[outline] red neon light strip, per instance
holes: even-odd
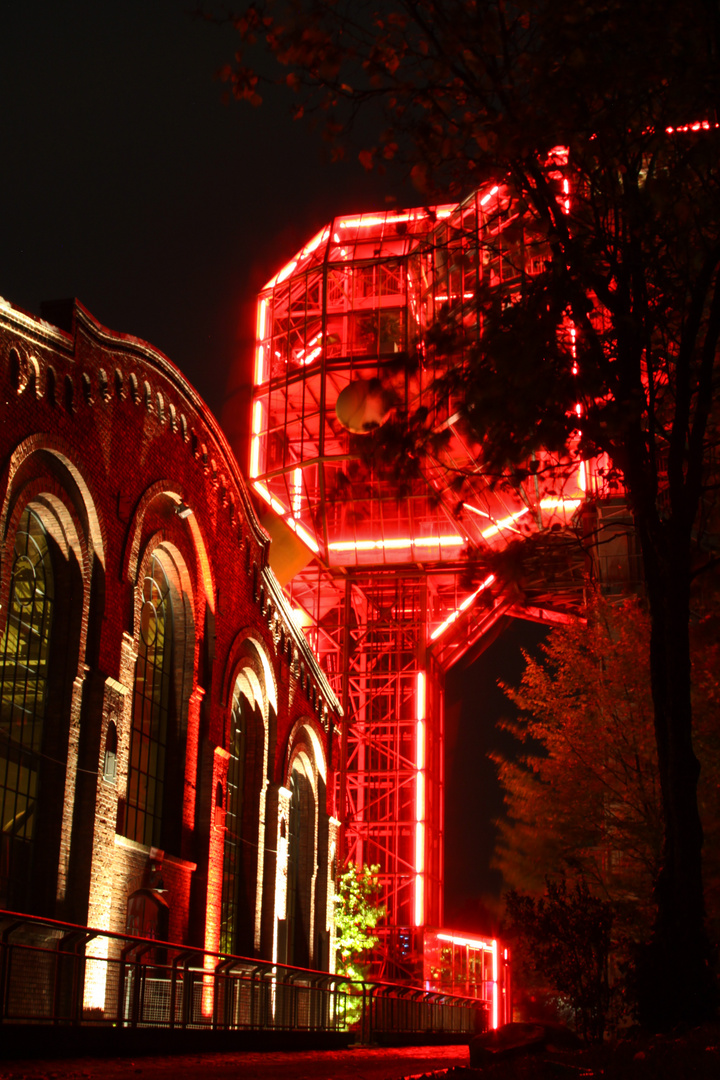
[[[445,535],[433,537],[405,538],[382,540],[366,540],[333,542],[328,545],[330,551],[360,551],[401,549],[410,547],[453,546],[460,546],[465,543],[465,539],[458,535]]]
[[[254,479],[253,486],[258,493],[285,522],[288,526],[315,554],[319,553],[319,546],[311,535],[291,514],[269,491],[265,485]]]
[[[505,518],[498,521],[493,525],[489,527],[481,533],[482,537],[487,539],[503,530],[512,528],[514,522],[529,512],[529,508],[526,507],[512,514]]]
[[[293,502],[293,517],[297,518],[301,512],[302,502],[302,469],[298,467],[294,471]]]
[[[540,505],[541,509],[546,510],[550,510],[561,509],[565,511],[574,511],[583,503],[583,499],[579,498],[548,497],[541,500]]]
[[[337,224],[338,228],[344,229],[353,227],[366,228],[411,221],[421,220],[431,216],[424,209],[398,214],[390,214],[376,215],[370,214],[353,216],[341,219]],[[457,204],[447,204],[438,207],[432,208],[437,218],[446,218],[451,215]]]
[[[497,1029],[499,1022],[499,991],[498,978],[499,974],[498,967],[498,945],[497,940],[493,939],[492,944],[493,984],[492,1023],[493,1029]]]
[[[425,730],[426,704],[426,680],[424,671],[418,671],[416,685],[416,797],[415,816],[416,820],[415,833],[415,878],[414,923],[417,927],[423,925],[425,916],[425,822],[426,811],[425,778],[426,759]]]
[[[470,594],[454,612],[438,627],[431,633],[430,640],[435,641],[452,623],[457,620],[462,612],[472,603],[475,598],[491,584],[495,579],[495,574],[490,574],[474,593]]]
[[[260,435],[262,427],[262,401],[256,400],[253,407],[253,418],[251,442],[251,454],[249,475],[252,480],[259,475],[260,441]]]
[[[259,304],[258,313],[257,338],[260,341],[264,340],[265,336],[266,312],[268,303],[268,299],[262,299]]]
[[[265,375],[264,370],[264,346],[261,344],[257,346],[256,355],[255,385],[263,384]]]
[[[493,944],[482,939],[477,939],[466,937],[462,937],[451,934],[445,934],[439,933],[437,936],[439,940],[443,940],[458,945],[489,952],[493,951]]]

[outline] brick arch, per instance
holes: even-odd
[[[93,664],[96,658],[87,657],[90,644],[89,627],[98,623],[102,616],[105,601],[104,552],[99,516],[86,484],[78,470],[67,468],[65,458],[56,450],[48,450],[48,439],[28,440],[17,448],[10,461],[8,482],[0,511],[0,561],[5,568],[11,565],[17,527],[23,512],[28,506],[38,514],[45,528],[66,561],[72,556],[77,564],[82,584],[79,631],[74,677],[80,680],[84,678],[86,662]],[[0,593],[0,633],[4,628],[10,581],[10,573],[4,573]],[[48,461],[37,456],[41,450],[51,454],[52,472],[48,468]],[[100,635],[94,634],[91,642],[97,647]]]
[[[278,691],[276,675],[269,656],[270,646],[258,634],[257,628],[246,626],[236,634],[229,650],[222,681],[222,699],[225,704],[229,702],[236,676],[241,667],[246,667],[252,670],[263,697],[262,713],[266,723],[269,718],[269,709],[272,708],[276,715],[278,710]]]
[[[52,470],[53,477],[71,497],[77,492],[77,498],[73,500],[93,553],[104,568],[106,564],[107,537],[105,527],[97,508],[98,502],[94,496],[89,482],[74,462],[75,452],[68,442],[61,437],[53,434],[44,433],[30,436],[17,446],[10,457],[6,473],[6,494],[0,514],[0,534],[5,535],[7,530],[6,519],[12,504],[11,493],[16,485],[18,475],[23,467],[28,465],[33,456],[47,452],[58,466]],[[46,464],[38,459],[38,470],[50,478]]]
[[[312,783],[314,789],[317,789],[317,776],[321,778],[324,784],[327,784],[327,761],[323,743],[324,735],[314,719],[309,717],[299,719],[293,726],[288,741],[286,767],[286,779],[289,780],[296,757],[300,754],[304,754],[305,759],[311,767],[313,775]]]
[[[182,710],[183,724],[187,724],[187,707],[194,688],[194,657],[196,645],[196,624],[193,581],[185,560],[179,548],[160,533],[153,533],[146,541],[135,565],[134,579],[133,626],[134,645],[137,651],[141,612],[143,601],[141,584],[148,572],[153,555],[159,557],[170,583],[174,619],[178,620],[182,644],[182,672],[178,671],[176,662],[175,689],[178,699],[178,707]]]
[[[85,582],[90,578],[90,557],[82,522],[72,501],[63,487],[54,477],[34,477],[26,483],[19,485],[8,500],[7,513],[3,515],[2,554],[4,563],[10,558],[19,521],[24,511],[29,508],[38,514],[46,530],[52,537],[65,559],[73,555],[81,569]]]
[[[137,503],[131,527],[128,533],[121,561],[123,580],[133,580],[132,568],[137,562],[139,552],[142,541],[144,522],[149,510],[156,504],[166,501],[177,508],[185,502],[183,490],[177,483],[168,479],[164,479],[156,482],[146,489]],[[195,513],[182,520],[192,540],[197,566],[197,580],[201,582],[210,611],[215,612],[215,585],[212,567],[202,529]]]

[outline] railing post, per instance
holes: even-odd
[[[121,1026],[125,1026],[125,992],[127,956],[132,946],[127,945],[121,949],[118,982],[116,1016],[116,1022]]]
[[[172,960],[170,968],[171,973],[170,978],[170,993],[169,1016],[169,1026],[171,1030],[175,1028],[176,1005],[177,997],[177,971],[179,962],[183,956],[183,952],[178,952]]]
[[[14,921],[2,931],[0,939],[0,1023],[7,1018],[10,979],[12,946],[9,939],[13,932],[22,924],[18,921]]]
[[[125,966],[125,958],[134,952],[136,954],[128,961],[132,968],[132,989],[130,1007],[129,1023],[132,1028],[137,1027],[142,1011],[141,1002],[144,992],[144,967],[141,963],[142,958],[146,952],[155,946],[149,944],[138,946],[131,943],[122,951],[121,956],[123,967]],[[125,977],[121,967],[120,991],[124,991]],[[124,1000],[119,1001],[120,1008],[124,1010]]]
[[[372,1024],[371,1016],[373,1001],[372,989],[368,992],[367,983],[363,982],[362,987],[362,1002],[361,1025],[360,1029],[361,1037],[360,1042],[365,1045],[370,1045]]]
[[[226,957],[224,960],[218,960],[214,970],[214,989],[212,1025],[213,1029],[228,1028],[227,1017],[227,1002],[230,984],[229,971],[233,963],[232,959]],[[222,1020],[219,1018],[222,1012]]]
[[[187,1027],[188,1023],[192,1023],[194,986],[193,985],[193,978],[190,971],[190,963],[191,955],[187,953],[183,953],[183,983],[181,1017],[181,1026],[184,1031]]]

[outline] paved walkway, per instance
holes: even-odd
[[[469,1063],[468,1046],[447,1046],[360,1049],[269,1053],[243,1052],[155,1057],[138,1057],[134,1059],[63,1059],[48,1061],[0,1061],[0,1080],[119,1080],[209,1080],[232,1078],[239,1080],[369,1080],[398,1080]]]

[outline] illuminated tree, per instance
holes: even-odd
[[[362,962],[363,956],[375,947],[380,939],[372,932],[385,914],[384,907],[378,903],[379,880],[377,876],[381,867],[364,865],[361,869],[350,863],[347,869],[340,877],[336,898],[335,921],[336,933],[337,971],[351,980],[362,980],[365,976],[365,970]]]
[[[247,49],[223,73],[234,95],[259,103],[265,78],[285,83],[295,95],[295,112],[317,116],[339,154],[362,109],[373,135],[358,156],[368,169],[398,156],[406,161],[422,194],[458,197],[494,177],[513,184],[518,215],[544,240],[544,265],[512,297],[480,296],[480,347],[469,346],[451,313],[427,345],[446,366],[438,391],[452,395],[469,430],[482,446],[482,466],[501,484],[522,479],[543,447],[570,463],[604,454],[626,490],[643,561],[650,620],[650,674],[663,824],[663,844],[653,936],[640,965],[643,1019],[657,1027],[714,1013],[716,999],[704,922],[701,854],[703,839],[697,802],[698,762],[693,749],[689,630],[691,581],[714,559],[710,534],[717,531],[713,481],[717,428],[714,392],[720,332],[720,133],[716,109],[720,96],[720,16],[717,0],[514,0],[389,0],[380,7],[358,0],[256,0],[233,18]],[[429,414],[405,418],[398,445],[417,454],[442,452]],[[549,159],[556,147],[568,147],[571,193],[564,193]],[[568,339],[569,322],[578,334],[574,348]]]

